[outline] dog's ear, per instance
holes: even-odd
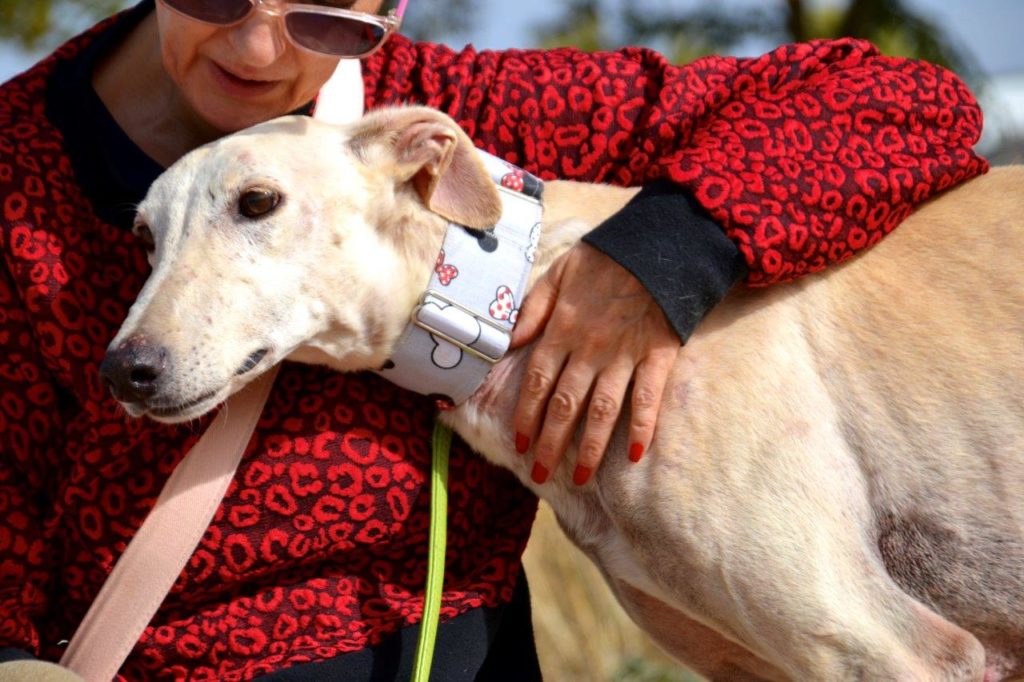
[[[363,121],[350,141],[357,154],[368,162],[373,148],[382,152],[398,182],[411,182],[429,209],[451,221],[475,229],[491,228],[501,216],[502,206],[500,195],[468,137],[451,118],[440,112],[426,107],[408,107],[383,110],[369,114]]]

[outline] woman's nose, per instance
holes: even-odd
[[[271,66],[288,48],[288,42],[284,34],[284,18],[260,3],[252,14],[242,23],[231,30],[230,37],[232,45],[250,67],[259,68]]]

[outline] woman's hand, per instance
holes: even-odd
[[[532,479],[542,484],[560,462],[580,422],[585,417],[585,427],[579,446],[573,480],[580,486],[588,480],[600,462],[626,398],[628,386],[633,381],[628,455],[637,462],[651,443],[664,387],[680,346],[680,339],[653,298],[634,276],[602,252],[582,242],[555,261],[524,301],[512,339],[512,347],[519,347],[541,335],[530,357],[514,416],[516,450],[523,454],[534,444],[535,461]]]

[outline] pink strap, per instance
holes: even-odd
[[[230,398],[196,444],[181,461],[167,481],[155,505],[119,559],[73,637],[60,663],[90,682],[110,682],[139,639],[188,561],[210,523],[234,475],[261,413],[277,372],[275,367]]]

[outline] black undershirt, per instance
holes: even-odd
[[[129,228],[133,223],[135,206],[143,199],[148,188],[164,168],[141,150],[118,125],[93,88],[91,82],[93,70],[99,59],[122,40],[153,8],[152,2],[145,2],[127,11],[113,25],[98,36],[75,59],[59,62],[49,80],[47,90],[47,116],[65,137],[65,148],[74,169],[76,178],[98,217],[115,226]]]

